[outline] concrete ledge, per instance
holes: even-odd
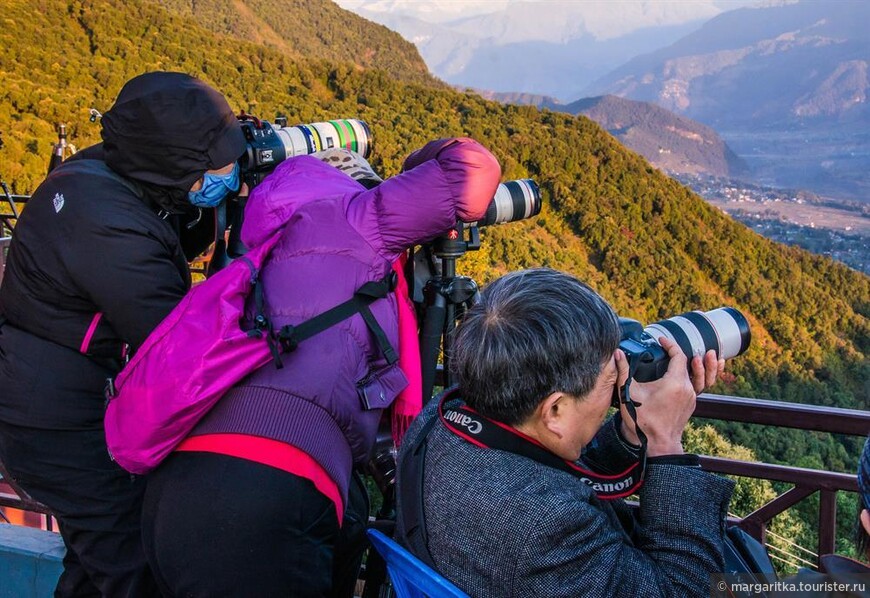
[[[59,534],[37,529],[0,523],[0,580],[0,598],[44,598],[51,597],[63,568],[62,561],[65,554],[65,547]]]

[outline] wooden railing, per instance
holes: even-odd
[[[773,518],[816,492],[820,492],[818,555],[834,553],[836,539],[836,496],[839,491],[858,492],[856,475],[764,463],[756,463],[713,457],[701,457],[702,468],[714,472],[794,484],[792,488],[739,521],[738,525],[761,542],[765,541],[767,525]],[[867,436],[870,431],[870,412],[707,394],[699,396],[695,416],[721,420],[848,435]]]
[[[9,237],[20,214],[19,205],[25,204],[30,196],[20,195],[14,195],[10,193],[6,184],[0,181],[0,237]]]
[[[11,237],[0,237],[0,283],[2,283],[3,275],[5,268],[6,258],[8,250],[9,245],[11,241]]]
[[[10,193],[6,184],[0,181],[0,282],[2,282],[3,274],[5,267],[6,257],[11,239],[12,231],[20,213],[18,205],[26,203],[30,196],[13,195]]]
[[[0,507],[9,507],[37,515],[39,521],[38,526],[48,530],[53,528],[51,511],[44,505],[28,496],[14,481],[8,473],[0,461]],[[9,520],[4,514],[2,519]]]

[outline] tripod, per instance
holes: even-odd
[[[49,173],[77,151],[75,146],[67,141],[67,137],[66,124],[59,124],[57,129],[58,137],[58,141],[53,147],[47,171]]]
[[[438,357],[442,356],[443,372],[443,387],[447,388],[455,383],[449,365],[450,356],[449,347],[450,338],[458,320],[462,317],[467,309],[476,302],[479,292],[477,283],[469,277],[456,275],[456,260],[470,250],[478,250],[480,246],[479,228],[474,225],[467,228],[460,222],[445,235],[438,238],[424,250],[431,254],[431,258],[440,260],[440,272],[429,277],[422,289],[423,300],[420,315],[420,345],[424,404],[432,398],[436,380]]]
[[[422,396],[424,406],[432,397],[437,380],[439,356],[443,365],[441,385],[446,388],[455,383],[449,368],[449,344],[453,330],[468,308],[476,302],[479,293],[477,283],[469,277],[456,275],[456,261],[468,251],[480,249],[479,227],[458,223],[455,227],[415,253],[407,264],[411,271],[407,272],[411,295],[417,308],[422,374]],[[374,457],[367,470],[381,491],[383,502],[371,526],[390,536],[395,526],[395,466],[395,451],[378,449],[393,442],[388,429],[382,427],[378,435]],[[361,598],[381,598],[389,595],[386,585],[387,575],[384,561],[375,550],[369,549],[366,565],[365,588]]]

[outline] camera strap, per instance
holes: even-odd
[[[640,443],[640,447],[638,456],[639,470],[639,480],[638,487],[642,484],[645,474],[647,462],[647,449],[648,441],[647,437],[639,425],[637,415],[637,408],[642,405],[632,400],[630,394],[630,387],[639,366],[639,361],[629,359],[629,369],[628,376],[624,384],[621,388],[617,386],[614,390],[614,395],[612,399],[612,407],[619,410],[621,403],[625,405],[626,410],[634,425],[635,431]]]
[[[552,453],[536,440],[504,424],[483,416],[471,408],[458,402],[458,388],[445,393],[439,405],[439,419],[448,430],[463,439],[481,448],[494,448],[526,457],[547,466],[569,473],[591,487],[599,499],[610,500],[624,498],[633,494],[642,486],[646,467],[646,438],[641,436],[642,443],[638,460],[621,473],[612,474],[581,458],[578,462],[567,461]],[[632,403],[629,413],[637,420]]]

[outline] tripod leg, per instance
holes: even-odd
[[[420,347],[422,370],[423,403],[424,405],[432,398],[438,359],[441,348],[441,343],[447,311],[446,299],[436,290],[427,288],[427,301],[420,333]]]

